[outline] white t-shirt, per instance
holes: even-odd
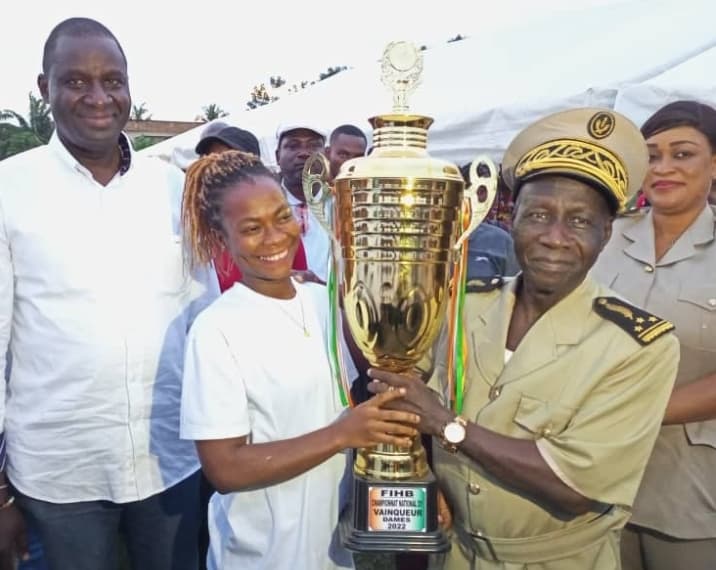
[[[327,353],[328,296],[325,288],[314,283],[296,284],[297,297],[287,301],[263,296],[237,283],[199,316],[190,331],[185,366],[181,418],[181,437],[194,440],[217,439],[249,435],[254,444],[297,437],[332,423],[343,410],[336,386],[331,376]],[[329,570],[352,567],[351,556],[339,545],[337,523],[349,486],[349,453],[339,453],[320,465],[288,481],[256,490],[213,495],[209,508],[210,550],[207,567],[217,570],[261,570],[304,569]],[[346,358],[350,378],[356,377],[354,365]],[[309,335],[303,333],[303,316]]]

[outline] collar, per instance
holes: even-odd
[[[296,197],[286,186],[283,177],[281,177],[280,185],[286,197],[289,204],[293,206],[296,205],[305,205],[305,200],[301,200]]]
[[[638,261],[660,266],[667,265],[689,258],[696,254],[695,247],[709,243],[715,239],[716,231],[716,209],[712,206],[706,204],[700,214],[659,261],[654,264],[655,248],[655,240],[653,218],[653,213],[651,209],[646,215],[624,229],[621,234],[631,242],[624,250],[626,254]]]
[[[521,280],[521,275],[508,282],[486,309],[480,312],[479,317],[485,333],[480,335],[480,345],[472,348],[477,364],[490,384],[496,382],[505,368],[509,368],[509,375],[500,381],[505,382],[514,380],[537,368],[541,367],[556,359],[565,346],[579,344],[583,338],[593,305],[593,299],[599,295],[599,286],[588,275],[581,284],[539,318],[527,332],[506,366],[503,358],[507,334],[516,300],[516,290]]]
[[[554,345],[569,345],[578,344],[582,339],[584,325],[587,321],[588,316],[592,311],[592,299],[598,295],[598,286],[594,280],[587,276],[575,289],[549,309],[533,324],[528,334],[534,329],[545,329],[536,336],[551,337]],[[513,309],[516,298],[516,288],[523,277],[520,276],[509,283],[508,290],[512,298],[510,302]],[[513,311],[509,311],[510,320]]]
[[[60,139],[59,139],[56,129],[47,145],[62,162],[70,168],[91,176],[90,171],[75,158],[67,149]],[[133,151],[129,139],[125,133],[120,133],[118,143],[120,157],[120,161],[118,173],[121,176],[127,173],[131,166],[133,155]]]

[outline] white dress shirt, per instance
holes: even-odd
[[[302,240],[306,256],[307,266],[315,275],[325,282],[327,281],[330,249],[330,237],[318,220],[304,202],[298,199],[281,183],[288,201],[301,225],[302,231]]]
[[[214,274],[206,269],[191,275],[185,268],[179,230],[183,176],[179,170],[155,158],[132,155],[129,170],[103,186],[71,156],[55,134],[49,144],[0,163],[0,371],[4,368],[8,346],[13,360],[8,384],[0,383],[0,417],[7,441],[8,477],[21,492],[34,498],[59,503],[106,499],[119,503],[145,499],[183,480],[199,467],[192,443],[179,439],[180,394],[185,336],[196,313],[219,294]]]

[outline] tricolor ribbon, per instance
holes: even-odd
[[[354,404],[351,397],[350,385],[345,368],[342,345],[340,341],[342,332],[342,317],[340,308],[339,285],[340,268],[339,267],[341,258],[340,245],[334,237],[329,233],[331,244],[329,256],[329,269],[327,285],[329,295],[328,352],[331,371],[337,386],[341,404],[345,407],[352,407]],[[334,228],[332,201],[327,206],[329,227]]]
[[[448,360],[447,364],[448,384],[448,393],[451,409],[459,415],[462,411],[464,403],[466,367],[468,350],[464,332],[463,311],[466,288],[466,282],[468,254],[468,243],[465,239],[461,244],[454,264],[450,290],[450,297],[448,311]],[[469,203],[467,201],[463,208],[461,219],[462,230],[466,231],[469,226],[472,213]]]

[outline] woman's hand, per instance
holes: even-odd
[[[407,411],[382,408],[387,404],[392,403],[404,396],[405,390],[386,391],[350,410],[335,424],[339,432],[340,441],[343,448],[373,447],[378,444],[390,444],[398,446],[407,447],[412,444],[412,439],[418,435],[416,427],[421,419],[417,414]]]

